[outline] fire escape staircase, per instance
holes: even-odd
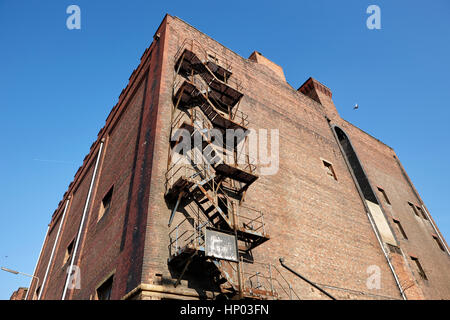
[[[215,102],[214,98],[208,90],[202,90],[200,86],[204,85],[198,81],[195,83],[191,80],[186,79],[179,88],[174,97],[175,102],[187,106],[191,106],[198,105],[211,122],[216,126],[224,130],[227,129],[232,129],[236,130],[240,129],[245,132],[248,130],[246,126],[247,122],[242,113],[237,114],[242,117],[235,119],[231,116],[224,116],[225,110],[220,109],[220,104]],[[229,111],[232,111],[231,107]],[[235,120],[240,120],[239,122]]]
[[[245,168],[230,164],[225,161],[203,161],[198,164],[194,161],[194,155],[205,158],[205,154],[211,155],[212,159],[224,152],[206,135],[207,129],[198,126],[194,120],[194,108],[198,107],[212,127],[222,129],[241,129],[244,133],[248,131],[246,116],[234,109],[244,95],[227,83],[232,71],[219,65],[213,60],[207,58],[201,59],[191,50],[185,49],[176,58],[175,71],[185,79],[174,93],[174,110],[184,110],[188,114],[191,121],[174,121],[177,127],[171,130],[187,129],[190,134],[192,155],[185,164],[178,166],[176,162],[169,167],[166,176],[166,198],[169,203],[175,203],[169,225],[178,208],[183,208],[184,218],[170,232],[169,256],[168,263],[180,271],[178,283],[190,266],[195,265],[202,270],[209,270],[213,280],[220,288],[224,298],[275,299],[279,297],[274,285],[275,280],[270,269],[267,276],[261,276],[260,272],[245,272],[232,262],[205,256],[205,230],[210,229],[236,235],[238,243],[239,258],[242,264],[242,254],[249,252],[269,239],[264,227],[263,215],[260,211],[237,204],[236,195],[240,196],[258,178],[250,164]],[[201,135],[202,141],[199,145],[193,145],[195,135]],[[265,279],[267,284],[263,285],[259,279]],[[230,190],[236,193],[232,197]],[[279,289],[286,290],[281,285]],[[183,115],[180,111],[180,120]]]
[[[244,165],[234,164],[228,163],[227,158],[222,146],[216,145],[205,133],[206,129],[202,128],[198,128],[194,125],[185,121],[180,125],[180,129],[186,129],[190,134],[191,139],[190,142],[190,146],[198,149],[202,155],[208,155],[209,157],[208,161],[219,177],[226,177],[241,183],[241,186],[238,191],[240,194],[259,178],[255,172],[256,170],[255,165],[249,163]],[[200,135],[201,144],[196,143],[195,135]],[[179,138],[175,133],[174,140]],[[174,147],[180,141],[178,141],[171,147]]]
[[[214,61],[208,60],[202,60],[194,53],[186,48],[174,67],[179,70],[179,74],[183,74],[187,76],[196,74],[200,75],[210,89],[210,95],[217,102],[219,107],[226,110],[229,108],[233,108],[240,100],[244,95],[232,87],[226,82],[232,72],[218,65]]]

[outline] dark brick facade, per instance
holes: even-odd
[[[10,298],[10,300],[25,300],[25,298],[27,294],[28,288],[21,287],[14,291]]]
[[[401,299],[400,285],[407,299],[450,299],[450,260],[445,242],[443,251],[435,241],[443,236],[433,228],[431,217],[415,215],[408,202],[426,209],[392,149],[340,117],[333,103],[331,90],[314,79],[309,79],[297,91],[285,81],[282,69],[256,52],[250,59],[243,58],[176,17],[167,15],[156,32],[152,43],[142,56],[141,61],[111,112],[53,216],[35,274],[44,279],[67,199],[69,203],[41,299],[61,299],[69,262],[63,263],[70,242],[76,239],[101,142],[103,147],[75,260],[80,272],[80,289],[69,290],[65,299],[96,299],[99,286],[113,275],[112,299],[128,298],[134,299],[185,298],[209,297],[215,294],[194,279],[185,278],[177,288],[172,285],[176,279],[168,267],[168,221],[171,211],[164,198],[169,149],[175,56],[184,39],[195,39],[212,52],[216,53],[231,63],[234,79],[241,81],[243,96],[239,109],[248,114],[251,129],[279,129],[279,171],[273,175],[261,175],[246,193],[245,204],[263,210],[270,240],[253,250],[255,260],[275,265],[302,299],[325,298],[322,294],[281,268],[277,258],[284,257],[287,264],[341,299]],[[387,244],[380,245],[370,219],[370,211],[363,200],[345,158],[334,130],[337,125],[348,137],[375,193],[399,251],[390,251]],[[369,266],[378,266],[381,277],[381,288],[368,290],[367,284]],[[102,199],[112,187],[113,193],[109,211],[98,220]],[[329,178],[322,161],[332,164],[337,180]],[[417,269],[417,257],[428,279],[423,279]],[[404,239],[397,226],[399,221],[409,239]],[[383,189],[389,200],[389,205],[378,189]],[[38,290],[33,282],[31,292]]]

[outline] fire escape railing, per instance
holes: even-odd
[[[242,204],[246,188],[257,179],[255,161],[244,151],[248,136],[248,115],[238,109],[242,96],[240,82],[230,78],[231,74],[231,65],[224,58],[206,51],[198,41],[185,39],[174,56],[173,100],[174,104],[171,115],[171,143],[168,166],[165,178],[166,197],[171,201],[178,199],[169,221],[170,226],[175,213],[180,210],[184,216],[177,219],[177,223],[169,232],[169,262],[178,258],[176,265],[184,266],[177,284],[189,266],[194,256],[209,260],[220,272],[221,278],[218,284],[224,294],[238,294],[242,297],[256,298],[291,299],[295,296],[299,298],[285,278],[274,265],[247,260],[241,255],[268,240],[262,211]],[[198,255],[200,251],[205,252],[206,242],[205,235],[208,228],[235,235],[238,253],[238,262]],[[244,135],[234,138],[237,144],[230,147],[214,140],[213,128],[223,133],[229,128],[241,129]],[[184,133],[179,129],[186,129],[190,135]],[[180,148],[187,154],[179,154]]]

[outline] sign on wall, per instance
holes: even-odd
[[[205,251],[206,256],[213,257],[219,259],[229,260],[237,262],[238,260],[238,255],[236,245],[236,239],[234,235],[230,235],[225,233],[207,229],[205,232]]]

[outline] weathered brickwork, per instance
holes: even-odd
[[[140,63],[107,119],[89,153],[53,216],[36,271],[36,277],[44,278],[60,224],[63,222],[41,299],[61,299],[70,261],[63,263],[70,242],[76,239],[100,147],[103,146],[74,263],[80,270],[80,289],[68,290],[66,299],[97,299],[97,290],[109,277],[113,276],[111,299],[186,299],[213,298],[217,293],[197,279],[186,276],[175,289],[176,278],[168,264],[169,227],[170,206],[165,199],[165,175],[168,168],[171,121],[175,55],[185,39],[194,39],[210,51],[227,60],[232,67],[232,78],[241,82],[244,96],[238,108],[249,116],[250,129],[279,129],[279,169],[274,175],[262,175],[246,192],[244,204],[262,210],[270,240],[252,250],[254,260],[275,265],[301,299],[326,299],[324,295],[282,268],[277,260],[282,256],[290,267],[322,286],[339,299],[402,299],[400,288],[407,299],[450,299],[450,256],[439,248],[433,235],[442,237],[425,218],[415,215],[408,203],[423,205],[404,173],[392,149],[341,118],[333,104],[331,90],[314,79],[308,79],[298,91],[285,81],[282,69],[258,53],[254,53],[252,59],[245,59],[176,17],[167,14],[155,34],[153,42],[143,55]],[[363,167],[400,249],[399,253],[391,252],[386,244],[380,243],[334,131],[336,125],[347,134]],[[367,283],[370,266],[378,266],[381,277],[380,289],[369,289]],[[112,187],[113,194],[108,212],[99,219],[103,199]],[[411,257],[419,259],[427,278],[423,279]],[[329,176],[323,161],[332,164],[337,180]],[[394,221],[400,221],[409,239],[404,239]],[[388,197],[389,205],[377,188],[383,189]],[[67,199],[69,203],[64,221],[62,217]],[[35,282],[29,292],[37,292]]]
[[[28,288],[21,287],[14,291],[10,298],[10,300],[25,300],[25,299],[27,292]]]

